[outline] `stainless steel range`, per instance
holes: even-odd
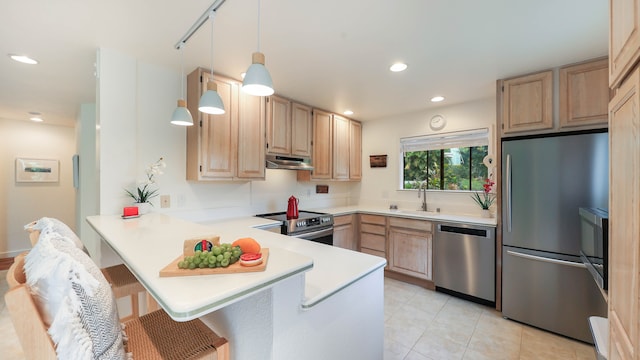
[[[298,219],[286,219],[286,212],[282,212],[256,215],[258,217],[281,221],[281,234],[326,244],[333,245],[333,215],[329,214],[307,211],[300,211]]]

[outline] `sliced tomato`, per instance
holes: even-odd
[[[240,256],[240,260],[247,261],[251,261],[260,259],[262,256],[262,254],[260,253],[245,253]]]

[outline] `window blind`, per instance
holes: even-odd
[[[403,153],[407,152],[435,150],[452,148],[482,146],[488,145],[488,140],[489,132],[487,128],[478,129],[438,134],[400,138],[400,149]]]

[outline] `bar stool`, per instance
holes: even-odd
[[[147,313],[151,312],[158,309],[157,304],[153,298],[146,292],[146,290],[124,264],[117,265],[103,268],[101,270],[106,279],[111,285],[112,290],[116,299],[126,297],[130,297],[131,310],[131,315],[123,317],[120,320],[124,322],[136,318],[140,316],[138,295],[141,291],[146,293]]]

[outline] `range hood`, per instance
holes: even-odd
[[[313,170],[313,166],[310,165],[310,159],[305,157],[293,157],[277,155],[266,155],[266,168],[273,169],[298,170]]]

